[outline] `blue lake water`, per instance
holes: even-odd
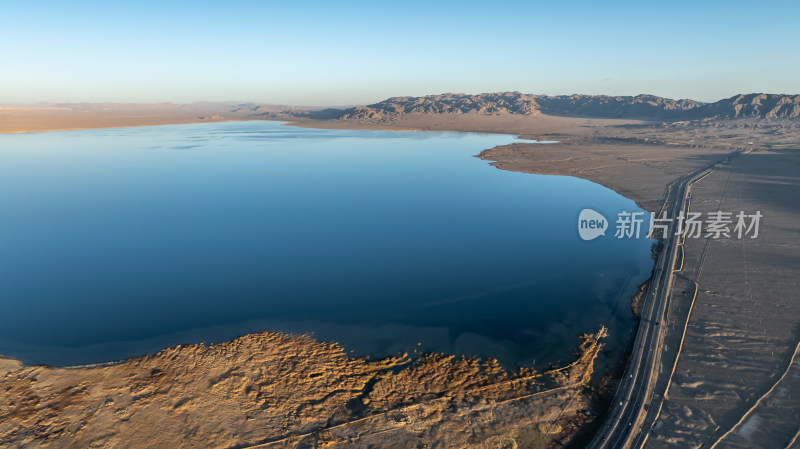
[[[635,203],[602,186],[576,178],[525,174],[500,170],[473,156],[482,150],[514,141],[514,136],[465,133],[317,130],[283,126],[276,122],[233,122],[225,123],[0,135],[0,352],[29,362],[60,365],[102,362],[150,352],[177,343],[220,341],[262,329],[312,333],[322,340],[337,340],[354,353],[378,356],[413,350],[496,357],[509,366],[534,363],[538,366],[571,359],[580,334],[594,331],[602,324],[609,327],[608,358],[620,357],[635,327],[628,300],[653,267],[648,239],[613,239],[613,229],[605,236],[589,242],[578,239],[577,216],[587,206],[615,219],[618,211],[640,211]]]

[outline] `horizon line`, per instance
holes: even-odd
[[[577,96],[623,98],[652,97],[676,101],[692,101],[707,104],[712,104],[720,101],[727,100],[740,96],[760,95],[781,96],[799,96],[800,93],[776,93],[760,92],[738,93],[731,96],[720,98],[714,101],[701,101],[686,97],[680,98],[674,98],[645,93],[633,95],[589,94],[580,93],[562,94],[527,93],[515,90],[507,91],[483,92],[476,94],[460,92],[445,92],[433,94],[417,95],[399,95],[389,96],[374,103],[316,104],[307,104],[279,102],[273,103],[264,101],[244,100],[199,100],[184,102],[180,102],[168,100],[162,101],[115,101],[111,100],[97,101],[47,101],[0,103],[0,107],[52,107],[62,105],[177,105],[175,106],[206,104],[234,104],[239,105],[249,104],[261,106],[316,108],[350,108],[369,105],[395,98],[419,98],[446,95],[458,95],[475,96],[489,94],[505,94],[516,93],[541,97],[564,97]]]

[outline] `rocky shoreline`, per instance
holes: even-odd
[[[599,413],[592,407],[590,383],[595,357],[602,348],[605,329],[581,338],[575,362],[541,373],[526,368],[509,374],[495,361],[429,354],[412,361],[407,355],[379,360],[349,357],[339,344],[316,341],[308,336],[266,332],[247,335],[226,343],[176,346],[148,356],[130,359],[118,364],[70,369],[29,366],[3,358],[0,364],[0,446],[7,447],[167,447],[368,447],[375,444],[414,442],[453,448],[474,445],[505,447],[503,442],[529,440],[538,442],[536,447],[548,447],[553,441],[566,442]]]

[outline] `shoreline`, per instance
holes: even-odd
[[[159,359],[163,353],[180,353],[184,347],[195,348],[202,348],[207,351],[214,351],[215,348],[236,346],[239,342],[251,339],[258,339],[267,334],[275,336],[279,334],[267,332],[256,332],[246,334],[238,338],[208,345],[185,345],[169,346],[156,352],[136,357],[113,361],[83,365],[68,366],[56,368],[38,365],[29,366],[19,361],[6,358],[0,356],[0,380],[4,374],[15,373],[20,373],[27,370],[35,370],[37,376],[43,375],[42,370],[52,374],[69,372],[71,376],[83,376],[93,372],[117,369],[121,370],[132,365],[138,365]],[[569,431],[562,429],[562,423],[558,427],[558,432],[544,432],[546,434],[568,440],[577,436],[586,437],[581,430],[588,428],[586,423],[595,423],[597,416],[603,416],[605,412],[604,408],[599,408],[593,397],[598,394],[603,394],[596,389],[601,387],[597,383],[601,377],[608,379],[611,373],[619,371],[618,366],[607,368],[611,371],[603,372],[598,372],[595,360],[602,346],[597,346],[591,358],[591,368],[578,376],[580,380],[581,389],[588,388],[585,392],[576,392],[570,393],[571,399],[579,409],[571,410],[565,416],[572,427]],[[430,357],[450,360],[458,356],[435,353],[430,353],[408,362],[411,368],[423,363]],[[492,368],[499,377],[513,379],[519,375],[512,371],[506,370],[499,367]],[[569,369],[584,358],[581,356],[574,362],[556,369],[547,371],[553,374]],[[493,359],[461,358],[469,363],[496,363]],[[541,413],[546,409],[536,405],[532,410],[529,406],[525,408],[525,414],[534,414]],[[373,363],[386,363],[393,364],[397,363],[397,357],[380,358]],[[299,339],[309,338],[307,335],[282,334],[280,338]],[[428,129],[409,129],[392,129],[396,131],[437,131]],[[314,341],[319,344],[338,346],[335,341]],[[486,132],[481,130],[475,131],[442,129],[438,131],[473,132]],[[358,361],[364,359],[343,355],[348,360]],[[290,126],[301,126],[297,123],[291,122],[282,124]],[[484,153],[490,149],[475,156],[485,160]],[[500,425],[509,425],[512,421],[503,421]],[[625,359],[618,360],[620,365],[625,365]],[[533,368],[522,368],[520,373],[524,372]],[[509,134],[506,132],[494,131],[495,133]],[[543,394],[546,390],[535,393],[536,394]],[[537,143],[527,143],[531,145],[541,145]],[[496,168],[504,169],[492,163]],[[140,125],[144,126],[160,126],[158,125]],[[553,387],[557,390],[564,387]],[[285,121],[283,120],[268,120],[272,121]],[[233,349],[238,353],[240,349]],[[400,358],[405,360],[405,355]],[[249,120],[236,120],[240,121],[251,121]],[[604,337],[605,331],[601,331]],[[581,410],[581,414],[575,414]],[[303,127],[314,127],[309,125]],[[514,135],[520,134],[510,133]]]
[[[165,344],[149,344],[150,349],[119,359],[112,359],[96,362],[61,365],[57,363],[52,365],[45,362],[41,364],[37,363],[27,364],[22,359],[16,359],[12,356],[0,354],[0,358],[4,357],[11,359],[19,360],[25,366],[44,366],[68,369],[116,365],[138,357],[145,357],[157,353],[165,348],[183,344],[193,344],[188,342],[196,342],[205,341],[215,344],[234,340],[243,336],[263,332],[259,329],[245,332],[231,337],[205,339],[201,338],[167,338]],[[242,119],[216,120],[220,122],[277,121],[283,126],[292,126],[317,129],[352,129],[382,131],[413,132],[455,132],[487,134],[487,131],[473,131],[448,129],[444,130],[436,130],[420,128],[413,129],[404,127],[380,128],[358,125],[354,126],[341,122],[327,123],[328,126],[318,127],[314,123],[288,122],[282,119],[276,119],[255,118],[253,119]],[[84,129],[116,129],[132,127],[166,126],[181,125],[190,123],[163,123],[165,124],[135,125],[120,127],[107,127],[81,128]],[[483,160],[491,160],[486,155],[502,145],[485,150],[473,156]],[[290,335],[303,335],[306,333],[291,331],[287,332],[279,327],[270,329]],[[559,174],[556,176],[570,176],[596,183],[596,181],[587,177],[576,176],[569,174]],[[524,145],[531,145],[556,144],[561,142],[525,142]],[[494,161],[490,165],[501,170],[508,170]],[[497,134],[516,135],[513,133],[509,134],[504,131],[495,130],[489,133]],[[336,338],[325,338],[320,341],[339,342]],[[197,335],[198,333],[193,330],[178,334]],[[52,131],[36,131],[39,132],[59,132],[72,130],[54,130]],[[633,328],[634,332],[638,323],[638,317],[633,316],[636,323]],[[633,200],[641,209],[645,209],[637,200]],[[628,300],[629,303],[636,295],[632,295]],[[578,332],[585,332],[587,329],[582,329]],[[622,195],[618,191],[614,190],[615,193]],[[609,186],[603,186],[612,190]],[[391,357],[388,353],[385,357]],[[643,282],[648,282],[650,278]]]
[[[262,117],[245,119],[218,119],[213,122],[277,121],[283,126],[294,126],[303,128],[322,129],[351,129],[381,131],[414,132],[454,132],[516,135],[519,140],[522,132],[510,133],[506,130],[465,130],[460,127],[456,129],[433,129],[421,127],[411,128],[404,125],[388,125],[381,127],[377,127],[366,124],[355,124],[338,121],[326,121],[322,123],[311,121],[287,121],[283,119]],[[181,343],[182,339],[172,339],[172,341],[162,345],[151,344],[151,349],[121,359],[72,365],[25,364],[22,360],[0,354],[0,358],[19,360],[25,366],[51,366],[68,369],[116,365],[138,357],[146,357],[166,348],[187,343]],[[640,209],[647,210],[638,199],[628,197],[611,187],[600,183],[591,177],[564,173],[532,172],[525,170],[509,170],[535,174],[553,174],[559,176],[569,176],[597,183],[612,190],[620,195],[633,200]],[[500,145],[483,151],[473,156],[486,161],[492,161],[488,164],[501,170],[509,169],[500,162],[501,158],[493,159],[493,152],[498,149],[509,145]],[[134,127],[167,126],[200,123],[212,123],[212,121],[197,121],[186,123],[162,123],[143,125],[137,125],[106,127],[88,127],[79,129],[116,129]],[[217,344],[255,333],[261,332],[261,330],[254,330],[228,338],[211,339],[212,344]],[[545,145],[541,142],[522,142],[523,145],[551,146],[560,146],[561,142],[549,142]],[[32,131],[36,132],[55,132],[79,130],[75,129],[64,130],[58,129],[46,131]],[[626,300],[632,303],[636,293]],[[287,335],[299,335],[291,330]],[[638,327],[638,318],[634,314],[634,319]],[[204,341],[196,338],[191,341]],[[338,341],[326,339],[322,341]],[[645,283],[650,282],[648,277]],[[608,120],[603,120],[604,125]],[[549,145],[557,143],[560,145]]]
[[[184,105],[168,105],[77,104],[61,107],[24,107],[0,106],[0,134],[15,134],[26,133],[149,126],[171,125],[253,120],[252,111],[247,109],[236,109],[231,106],[223,107]]]
[[[89,126],[41,129],[32,129],[4,130],[0,128],[0,135],[5,134],[23,134],[38,133],[55,132],[74,131],[89,130],[112,129],[118,129],[144,127],[183,125],[209,123],[243,122],[252,121],[278,121],[280,120],[248,119],[235,118],[233,119],[215,119],[203,120],[179,121],[172,122],[139,124],[131,124],[127,125],[123,124],[107,126]]]
[[[24,445],[32,439],[45,438],[53,444],[63,440],[87,442],[97,441],[141,447],[208,444],[218,447],[246,447],[265,444],[276,447],[316,439],[321,433],[336,447],[348,447],[354,430],[362,442],[438,441],[444,429],[454,445],[463,445],[475,439],[490,441],[500,432],[513,434],[523,428],[540,438],[570,441],[595,412],[590,398],[583,393],[593,373],[593,365],[606,334],[603,327],[595,333],[581,336],[576,357],[571,363],[542,372],[526,369],[507,373],[492,360],[460,358],[431,353],[413,361],[406,355],[376,360],[349,357],[340,345],[273,332],[250,334],[225,343],[172,346],[152,355],[130,359],[118,364],[69,369],[19,366],[0,358],[0,370],[5,365],[10,371],[0,373],[0,397],[6,405],[0,428],[0,439]],[[465,414],[485,424],[471,436],[458,432]],[[36,435],[28,434],[22,422],[36,421]],[[64,432],[60,426],[75,422],[81,432]],[[58,412],[58,424],[46,424],[46,414]],[[405,428],[413,422],[415,431],[409,435]]]

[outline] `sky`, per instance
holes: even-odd
[[[554,95],[575,93],[621,95],[652,94],[666,97],[713,101],[743,92],[800,93],[800,1],[676,1],[666,2],[532,1],[317,1],[82,1],[0,0],[0,104],[27,104],[39,102],[139,102],[250,101],[263,103],[319,106],[368,104],[393,96],[510,91]]]

